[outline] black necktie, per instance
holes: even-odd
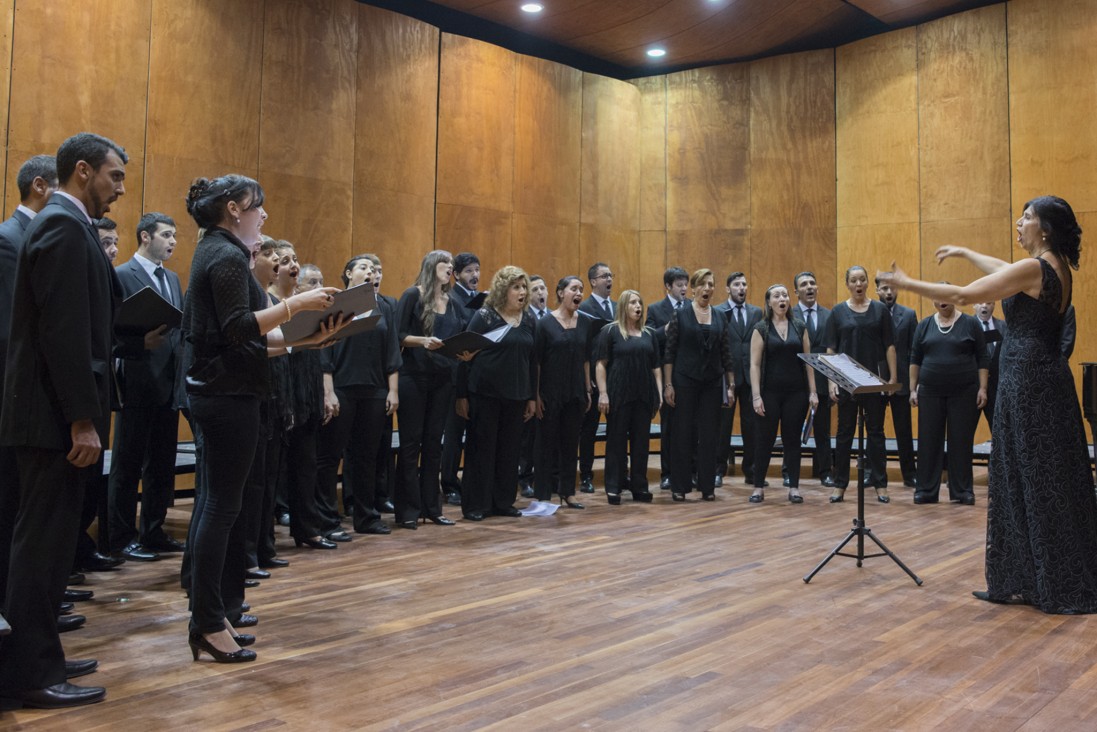
[[[814,307],[810,307],[805,310],[810,340],[814,340],[815,332]]]
[[[681,305],[682,305],[682,301],[675,301],[674,305],[674,309],[676,310],[680,309]]]
[[[611,304],[608,298],[603,301],[603,308],[608,318],[611,320],[613,319],[613,314]]]
[[[745,322],[743,314],[743,307],[741,304],[736,306],[736,318],[738,325],[742,328],[745,326]]]
[[[536,311],[536,316],[539,321],[545,314],[544,310],[538,309]]]
[[[158,287],[163,298],[170,304],[174,304],[166,280],[166,273],[162,266],[157,266],[153,273],[158,281]]]
[[[989,331],[989,321],[981,321],[984,331]]]

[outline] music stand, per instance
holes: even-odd
[[[924,583],[892,552],[881,541],[865,524],[864,511],[866,476],[866,454],[864,408],[861,395],[870,394],[893,393],[900,388],[900,384],[887,384],[877,376],[845,354],[798,354],[800,359],[806,362],[817,372],[848,392],[857,404],[858,439],[857,476],[857,515],[853,520],[853,527],[846,536],[803,580],[806,584],[836,555],[855,558],[860,568],[866,558],[888,556],[920,586]],[[881,549],[881,553],[865,554],[865,539],[866,535]],[[845,553],[841,551],[855,536],[857,540],[857,554]]]

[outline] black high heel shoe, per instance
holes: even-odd
[[[394,527],[401,528],[411,530],[417,530],[418,520],[412,519],[414,520],[402,521],[398,521],[394,523]]]
[[[878,502],[883,503],[890,503],[890,497],[887,492],[887,488],[885,487],[881,488],[876,486],[875,490],[877,497]],[[882,490],[885,492],[881,495],[880,490]]]
[[[256,640],[255,636],[251,634],[233,634],[233,639],[239,646],[244,647],[250,646],[254,644]]]
[[[444,516],[438,515],[440,516],[429,516],[423,518],[423,522],[429,521],[440,526],[451,526],[456,524],[456,522]]]
[[[294,538],[294,542],[297,547],[306,546],[312,549],[316,549],[333,550],[337,548],[336,544],[322,537],[317,538]]]
[[[568,508],[577,509],[585,509],[585,506],[581,503],[572,500],[570,496],[561,496],[561,505],[567,506]]]
[[[194,661],[198,660],[201,652],[204,651],[210,655],[216,663],[242,663],[256,660],[257,654],[253,651],[242,648],[236,651],[227,653],[215,648],[201,633],[191,632],[188,641]]]

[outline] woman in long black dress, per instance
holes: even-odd
[[[694,296],[690,306],[678,308],[667,326],[666,351],[664,355],[664,396],[666,403],[675,409],[674,458],[672,465],[672,500],[681,502],[692,489],[690,473],[691,458],[696,454],[697,482],[701,489],[703,501],[715,501],[716,452],[721,402],[726,399],[729,404],[734,402],[735,385],[734,370],[725,314],[711,306],[715,287],[713,272],[707,268],[695,271],[690,280]]]
[[[437,352],[444,340],[462,330],[456,304],[449,295],[453,264],[452,257],[448,251],[436,250],[425,255],[415,283],[402,294],[397,309],[397,330],[405,357],[399,380],[400,405],[398,414],[400,443],[395,491],[396,525],[404,528],[415,529],[420,518],[427,519],[437,525],[447,526],[456,523],[443,515],[439,477],[443,432],[452,402],[456,360]]]
[[[948,442],[948,485],[950,500],[974,506],[972,458],[974,437],[980,411],[987,402],[988,359],[982,327],[974,316],[961,314],[953,303],[936,301],[937,312],[921,321],[914,331],[910,362],[910,404],[918,409],[918,433],[917,488],[912,501],[917,504],[938,503],[946,434]]]
[[[644,305],[640,292],[626,289],[619,297],[615,322],[605,326],[597,337],[594,355],[599,396],[598,408],[607,417],[605,487],[608,503],[619,506],[621,489],[629,489],[635,502],[652,502],[653,494],[648,490],[647,471],[651,421],[661,405],[662,377],[658,344],[654,330],[644,326]]]
[[[593,320],[579,313],[578,309],[583,299],[583,282],[572,274],[561,279],[556,287],[557,308],[536,322],[534,357],[538,375],[537,408],[539,420],[539,452],[535,470],[535,498],[540,501],[551,501],[553,492],[558,493],[562,505],[575,509],[584,509],[585,505],[572,500],[576,492],[579,435],[584,415],[591,407],[590,351]]]
[[[851,297],[833,308],[826,325],[825,338],[829,352],[846,354],[889,384],[894,384],[898,378],[893,326],[889,311],[882,302],[867,299],[868,276],[864,267],[855,264],[846,271],[845,281]],[[890,499],[887,491],[886,448],[884,430],[884,398],[876,394],[865,394],[854,399],[832,382],[830,386],[830,399],[838,404],[838,422],[836,434],[834,477],[835,487],[829,500],[833,503],[842,501],[849,481],[851,447],[856,427],[858,401],[863,406],[867,443],[866,451],[867,461],[866,485],[875,487],[878,501],[886,504]]]
[[[800,458],[800,432],[810,404],[813,409],[818,406],[813,369],[799,358],[798,354],[812,352],[806,325],[801,320],[790,316],[790,299],[786,286],[777,284],[769,287],[765,294],[765,316],[754,328],[751,337],[750,378],[754,412],[759,416],[755,446],[754,473],[754,490],[749,501],[755,503],[763,502],[765,479],[779,427],[781,432],[789,485],[788,500],[792,503],[802,503],[803,499],[798,490]]]
[[[924,282],[908,277],[900,268],[884,274],[896,287],[957,305],[1002,300],[1009,327],[1002,348],[990,463],[986,565],[987,590],[974,592],[977,598],[991,602],[1031,604],[1045,613],[1097,613],[1097,502],[1077,394],[1069,366],[1059,347],[1064,314],[1071,301],[1072,273],[1078,266],[1082,231],[1069,204],[1059,197],[1042,196],[1027,203],[1016,225],[1018,243],[1030,257],[1009,263],[959,247],[944,246],[937,251],[938,262],[950,257],[963,257],[988,274],[964,287]]]
[[[479,522],[489,515],[518,517],[522,513],[513,505],[517,495],[517,482],[523,422],[533,417],[536,410],[536,373],[533,357],[535,318],[528,312],[529,282],[527,274],[518,267],[507,265],[494,275],[484,306],[472,317],[467,330],[483,334],[507,330],[493,346],[479,351],[471,361],[460,363],[458,368],[456,412],[469,421],[466,442],[466,474],[463,482],[462,509],[465,519]]]

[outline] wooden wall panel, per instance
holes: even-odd
[[[300,261],[318,263],[330,282],[351,251],[352,201],[356,97],[357,5],[353,0],[268,0],[265,7],[260,136],[259,178],[266,191],[269,220],[265,228],[269,235],[294,242]]]
[[[193,178],[212,177],[231,172],[255,177],[258,173],[260,97],[263,38],[261,16],[257,18],[251,0],[231,0],[212,6],[203,0],[154,0],[152,9],[147,134],[144,211],[160,211],[173,217],[177,225],[177,246],[169,266],[179,274],[185,287],[189,276],[189,265],[197,239],[197,227],[186,213],[184,200]],[[135,248],[133,237],[122,235],[128,247]],[[231,104],[233,114],[225,114],[225,106]],[[228,67],[235,71],[230,75],[222,72]]]
[[[577,218],[571,221],[515,212],[511,219],[511,231],[513,239],[513,263],[521,267],[530,275],[539,274],[544,278],[549,289],[549,306],[555,307],[554,287],[557,281],[565,275],[574,274],[582,277],[585,289],[589,289],[585,275],[587,266],[580,263],[579,226]]]
[[[436,246],[456,252],[470,250],[481,258],[483,282],[500,266],[512,262],[510,216],[513,205],[516,57],[511,51],[478,41],[443,33],[441,39],[436,206]]]
[[[748,282],[753,285],[748,296],[751,302],[762,304],[765,288],[776,282],[786,283],[790,288],[796,272],[810,270],[825,284],[834,267],[835,189],[835,159],[834,52],[825,50],[755,61],[750,64],[750,155],[751,251]],[[830,295],[825,286],[820,295],[825,301]]]
[[[358,5],[358,48],[354,153],[354,220],[351,255],[375,250],[383,256],[387,283],[384,290],[395,295],[416,278],[423,255],[434,247],[435,227],[434,203],[438,113],[439,29],[406,16],[365,5]]]
[[[667,92],[666,76],[645,78],[634,81],[641,94],[640,121],[640,269],[638,286],[634,286],[642,295],[648,304],[664,296],[665,289],[662,284],[662,275],[667,265],[666,237],[667,217],[666,213],[667,169]]]
[[[597,260],[609,264],[615,275],[614,292],[635,288],[640,282],[639,257],[640,117],[640,91],[631,84],[589,74],[583,75],[580,265],[584,270]]]
[[[14,0],[3,0],[0,4],[0,129],[5,133],[3,150],[0,150],[0,170],[6,170],[7,152],[8,106],[11,83],[11,64],[12,38],[14,26]],[[18,206],[20,200],[17,189],[13,183],[9,185],[6,177],[1,183],[0,198],[3,208],[0,213],[4,217],[0,220],[6,220],[8,213]],[[19,167],[16,167],[11,176],[13,181]]]
[[[123,245],[131,241],[141,210],[149,62],[151,0],[122,3],[104,0],[20,0],[15,7],[8,123],[6,180],[12,189],[19,166],[33,154],[54,154],[62,140],[78,132],[89,131],[108,136],[126,149],[131,159],[126,172],[126,195],[114,204],[109,216],[118,221]],[[89,29],[108,29],[94,33]]]

